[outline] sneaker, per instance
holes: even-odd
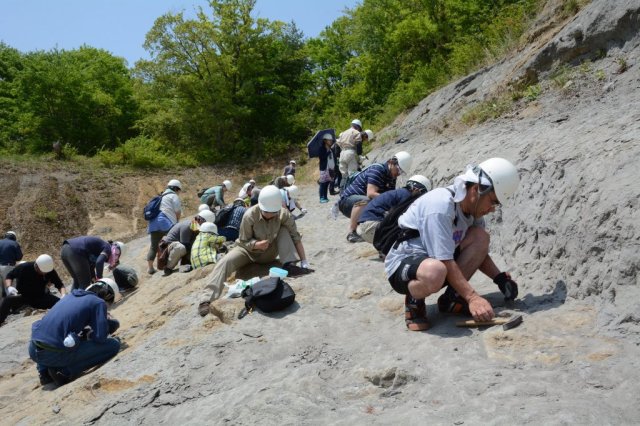
[[[172,274],[173,273],[173,269],[169,268],[164,268],[164,271],[163,269],[164,275],[162,276],[168,276]]]
[[[332,207],[331,210],[330,214],[332,219],[337,220],[338,218],[339,210],[337,201]]]
[[[333,196],[333,195],[337,195],[341,192],[340,191],[339,189],[335,190],[332,190],[328,193]]]
[[[200,316],[204,317],[208,315],[210,311],[210,303],[208,302],[201,302],[198,307],[198,312]]]
[[[192,271],[193,269],[192,265],[185,265],[180,268],[180,272],[184,273],[188,273]]]
[[[408,329],[412,331],[422,331],[426,330],[430,327],[426,314],[426,305],[424,299],[414,299],[408,293],[405,297],[405,322]]]
[[[456,292],[451,286],[447,286],[445,291],[438,299],[437,303],[439,312],[444,313],[449,313],[466,315],[471,316],[469,309],[468,304],[461,296],[459,296]]]
[[[327,203],[330,201],[326,198],[320,198],[320,203]]]
[[[299,267],[292,262],[286,263],[288,264],[283,265],[283,269],[287,271],[288,273],[287,277],[293,278],[304,275],[314,272],[314,270],[309,268],[305,268]]]
[[[50,375],[48,370],[39,373],[39,380],[41,385],[44,386],[46,385],[54,382],[54,380]]]
[[[48,373],[57,386],[62,386],[70,382],[71,378],[60,371],[52,368],[48,368]]]
[[[156,269],[152,268],[149,268],[147,272],[148,272],[148,274],[152,275],[156,273],[157,272]]]
[[[356,231],[351,231],[347,236],[347,241],[348,241],[352,243],[362,242],[364,241],[362,237],[359,235],[358,235]]]

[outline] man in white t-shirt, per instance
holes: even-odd
[[[468,281],[478,269],[495,282],[508,300],[514,300],[519,289],[508,272],[501,272],[489,256],[489,235],[485,229],[484,216],[492,212],[516,191],[519,183],[518,171],[513,164],[503,158],[492,158],[458,176],[451,187],[435,189],[415,201],[397,221],[401,228],[416,230],[413,237],[397,243],[389,252],[385,260],[385,270],[390,284],[397,292],[405,295],[405,319],[407,327],[414,331],[426,330],[429,326],[426,316],[425,297],[438,292],[444,286],[449,287],[437,302],[440,312],[470,313],[475,320],[486,321],[495,317],[492,307],[488,301],[476,293]]]

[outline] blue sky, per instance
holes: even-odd
[[[0,41],[23,52],[38,50],[49,50],[56,47],[60,49],[73,49],[85,44],[110,51],[114,55],[124,57],[132,67],[138,58],[149,58],[142,46],[146,34],[157,17],[168,12],[176,13],[183,9],[191,13],[198,5],[210,11],[207,0],[0,0]],[[307,37],[317,36],[323,28],[342,15],[345,8],[354,8],[359,0],[258,0],[253,15],[273,20],[294,21]]]

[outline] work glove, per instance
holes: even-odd
[[[300,262],[301,267],[305,269],[309,269],[310,266],[308,261],[305,259]]]
[[[516,282],[511,279],[510,275],[506,272],[500,272],[493,280],[493,282],[498,285],[500,290],[508,301],[514,300],[518,294],[518,286]]]
[[[12,286],[10,286],[6,288],[6,292],[7,296],[16,296],[19,294],[16,288]]]

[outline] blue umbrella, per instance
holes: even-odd
[[[327,133],[331,134],[334,141],[336,140],[335,135],[335,129],[331,128],[330,129],[326,129],[318,131],[312,139],[308,142],[307,147],[309,158],[319,157],[320,150],[323,146],[323,142],[322,137]]]

